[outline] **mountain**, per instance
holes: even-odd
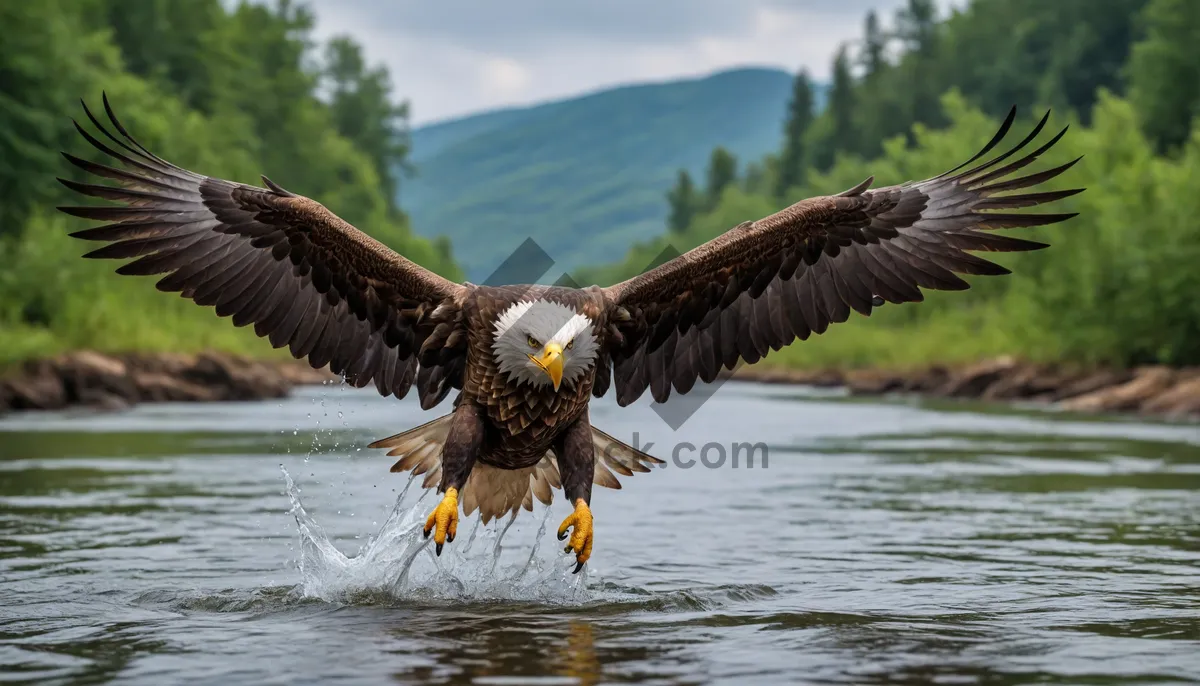
[[[701,183],[710,152],[718,144],[731,150],[743,164],[778,148],[793,76],[781,70],[749,68],[723,72],[702,78],[626,86],[525,108],[499,110],[417,128],[412,135],[412,157],[418,174],[403,184],[401,204],[412,218],[415,231],[426,236],[447,235],[457,260],[472,281],[482,281],[527,238],[533,238],[555,261],[549,280],[579,265],[615,261],[623,256],[631,243],[662,234],[667,207],[664,196],[680,167],[689,169]]]

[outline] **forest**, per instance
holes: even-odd
[[[764,216],[806,197],[841,192],[874,174],[877,186],[934,176],[969,158],[989,140],[1012,105],[1022,115],[1010,136],[1014,143],[1048,108],[1054,111],[1042,141],[1068,123],[1071,129],[1037,168],[1046,168],[1084,157],[1050,187],[1088,189],[1055,205],[1080,215],[1065,223],[1023,233],[1052,247],[997,259],[1015,273],[1005,277],[972,277],[969,292],[928,294],[924,303],[886,307],[768,356],[763,364],[808,367],[905,367],[970,361],[1007,353],[1033,361],[1112,366],[1200,364],[1200,158],[1200,3],[1182,0],[977,0],[948,17],[938,17],[933,0],[910,0],[889,22],[874,14],[865,16],[861,38],[842,47],[833,59],[827,108],[813,110],[810,79],[798,73],[779,151],[742,167],[726,150],[714,149],[705,179],[694,180],[684,171],[667,197],[671,210],[665,236],[634,247],[623,262],[577,273],[576,281],[609,283],[626,278],[712,238],[745,220]]]
[[[285,0],[268,4],[212,0],[44,0],[0,3],[0,262],[0,364],[82,347],[111,351],[192,351],[218,349],[262,356],[272,350],[247,331],[218,320],[212,311],[156,291],[151,278],[116,278],[113,263],[79,259],[88,247],[67,235],[84,224],[55,211],[55,205],[79,203],[54,179],[75,177],[59,151],[102,160],[75,132],[71,117],[88,126],[79,98],[97,110],[104,90],[124,123],[148,148],[174,163],[211,175],[259,185],[263,173],[292,191],[317,198],[340,216],[408,257],[450,278],[461,278],[446,241],[430,241],[414,236],[395,198],[408,164],[407,109],[396,103],[387,71],[366,63],[359,45],[343,36],[318,46],[310,37],[314,18],[302,5]]]

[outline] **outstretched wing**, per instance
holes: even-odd
[[[1075,215],[994,212],[1038,205],[1073,195],[1083,189],[999,195],[1005,192],[1029,188],[1056,177],[1077,162],[1017,178],[1006,178],[1035,161],[1062,137],[1066,129],[1030,153],[998,167],[1036,138],[1046,124],[1049,112],[1020,144],[990,161],[960,172],[993,149],[1009,130],[1015,117],[1015,107],[989,145],[961,166],[928,180],[869,190],[871,179],[838,195],[807,199],[763,219],[743,224],[665,264],[604,290],[613,312],[610,329],[613,376],[619,405],[634,402],[649,387],[656,402],[665,402],[673,389],[686,394],[698,379],[709,382],[741,360],[753,364],[769,351],[825,331],[830,323],[846,321],[852,309],[868,316],[874,306],[923,300],[921,289],[964,290],[970,286],[958,274],[1006,275],[1008,270],[967,251],[1024,251],[1045,248],[1045,244],[987,232],[996,229],[1039,226],[1062,221]]]
[[[466,337],[456,333],[461,324],[460,305],[467,289],[418,266],[347,223],[317,202],[282,189],[265,178],[266,189],[199,175],[164,161],[135,141],[117,120],[105,96],[104,108],[119,137],[104,127],[84,104],[89,120],[117,149],[96,138],[76,122],[76,128],[88,142],[123,165],[123,169],[102,165],[64,153],[67,160],[88,173],[116,182],[116,186],[87,184],[60,179],[69,189],[121,205],[58,208],[70,215],[109,223],[71,234],[77,238],[108,243],[84,256],[90,258],[138,258],[116,269],[126,275],[164,275],[156,284],[161,291],[178,292],[200,305],[213,307],[219,316],[230,316],[235,326],[254,325],[255,333],[318,368],[326,365],[359,388],[373,382],[381,394],[403,397],[417,379],[422,403],[432,406],[460,381]]]

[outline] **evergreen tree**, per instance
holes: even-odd
[[[807,163],[806,144],[806,136],[813,119],[813,101],[811,84],[807,72],[802,69],[795,77],[784,130],[784,144],[779,163],[775,193],[777,197],[782,197],[791,187],[802,184]]]
[[[832,82],[830,87],[828,103],[824,115],[826,122],[822,130],[823,137],[815,151],[815,165],[821,172],[831,167],[838,152],[852,152],[857,150],[858,144],[855,134],[855,118],[856,99],[855,84],[846,45],[842,45],[836,54],[832,69]]]
[[[390,208],[395,211],[400,173],[408,170],[409,134],[407,124],[408,104],[394,104],[391,100],[391,85],[387,71],[383,67],[367,68],[359,45],[347,36],[333,38],[327,47],[325,77],[330,89],[330,110],[335,128],[364,154],[370,158],[383,186]]]
[[[934,0],[908,0],[908,4],[897,12],[896,33],[903,42],[909,59],[905,63],[902,71],[903,87],[907,102],[904,103],[910,123],[921,123],[933,126],[940,125],[942,121],[939,99],[943,91],[940,75],[942,65],[938,61],[938,35],[937,12]]]
[[[882,28],[877,13],[873,10],[868,13],[864,22],[862,45],[858,57],[858,63],[862,71],[862,86],[858,89],[860,106],[856,108],[856,151],[865,156],[873,156],[881,153],[881,144],[886,138],[906,130],[908,125],[907,116],[896,116],[903,111],[901,90],[896,88],[896,70],[889,70],[887,51],[891,37]]]
[[[1200,116],[1200,51],[1200,4],[1192,0],[1153,0],[1146,8],[1143,16],[1147,29],[1146,38],[1133,46],[1129,68],[1131,95],[1137,109],[1143,130],[1161,152],[1174,148],[1187,141],[1195,117]]]
[[[904,42],[907,51],[925,57],[931,57],[936,49],[937,19],[937,12],[934,0],[908,0],[908,4],[897,12],[897,34]]]
[[[864,82],[871,83],[885,69],[886,61],[887,37],[880,26],[877,13],[872,9],[867,15],[864,24],[864,36],[860,62],[863,69],[863,76]]]
[[[736,180],[736,157],[724,147],[716,147],[711,154],[707,175],[705,194],[705,209],[709,210],[716,206],[726,188]]]
[[[681,169],[678,173],[676,184],[667,194],[669,206],[668,225],[668,230],[673,233],[682,234],[687,230],[698,208],[698,200],[693,182],[689,173]]]

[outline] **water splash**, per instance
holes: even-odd
[[[502,600],[562,604],[584,603],[593,599],[587,588],[587,571],[572,575],[573,559],[561,555],[547,559],[540,554],[551,510],[545,507],[533,543],[525,554],[523,545],[506,548],[503,541],[516,520],[512,518],[482,527],[476,515],[472,531],[462,545],[448,545],[440,557],[434,555],[431,539],[425,539],[422,530],[429,505],[422,504],[430,490],[423,489],[412,503],[405,502],[415,479],[409,480],[379,530],[351,557],[341,552],[303,506],[299,487],[281,464],[287,492],[300,536],[298,567],[302,579],[297,591],[305,598],[354,603],[372,599],[419,600]]]

